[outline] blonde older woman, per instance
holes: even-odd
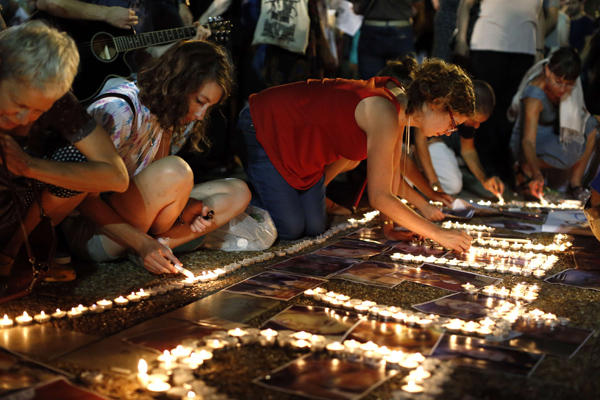
[[[0,146],[6,163],[0,169],[0,270],[5,274],[10,271],[13,259],[25,239],[19,226],[19,216],[23,219],[26,233],[31,232],[40,221],[40,216],[33,192],[33,186],[37,184],[45,213],[50,216],[56,225],[80,203],[85,192],[106,190],[122,192],[128,188],[127,170],[105,131],[90,117],[72,94],[68,92],[78,67],[79,57],[75,44],[68,36],[39,22],[35,21],[0,32]],[[70,280],[75,277],[72,271],[56,268],[56,274],[51,274],[53,280]],[[73,145],[85,157],[73,160],[71,156]],[[19,194],[20,204],[14,202],[10,186],[15,187]]]

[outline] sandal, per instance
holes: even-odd
[[[574,199],[578,200],[582,203],[580,204],[585,204],[591,194],[591,191],[587,188],[581,185],[573,187],[569,188],[569,193]]]
[[[327,214],[334,215],[342,215],[340,216],[347,215],[352,215],[352,211],[351,210],[340,205],[334,202],[328,198],[326,198],[326,210]]]

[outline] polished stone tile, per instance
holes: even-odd
[[[217,318],[237,322],[244,323],[269,310],[281,304],[281,302],[277,300],[221,291],[205,298],[174,311],[165,315],[165,317],[181,319],[194,322],[202,319]]]
[[[36,324],[23,327],[19,326],[8,329],[0,330],[0,346],[6,348],[11,351],[33,357],[39,360],[51,360],[60,356],[87,345],[98,340],[98,337],[75,332],[67,330],[61,330],[47,324]]]

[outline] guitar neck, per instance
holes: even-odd
[[[134,35],[115,37],[114,40],[116,47],[119,52],[123,52],[136,49],[165,44],[180,40],[189,39],[195,36],[198,28],[191,26],[193,27],[184,27],[159,31],[138,34]]]

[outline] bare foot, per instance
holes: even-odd
[[[327,214],[334,215],[350,215],[352,214],[351,210],[344,207],[334,202],[328,198],[326,198],[326,210]]]

